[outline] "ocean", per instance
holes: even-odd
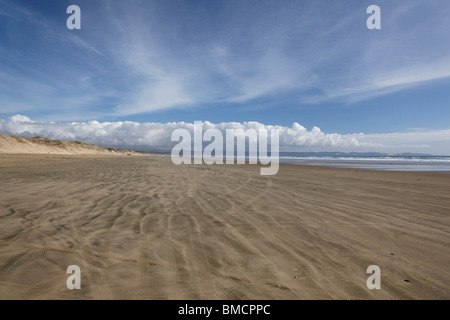
[[[370,156],[347,156],[343,155],[335,156],[328,155],[322,156],[299,156],[280,153],[280,162],[285,163],[319,166],[341,167],[378,170],[395,171],[424,171],[445,172],[450,173],[450,156]]]
[[[303,165],[322,166],[352,168],[393,171],[408,171],[441,172],[450,173],[450,156],[425,155],[419,154],[405,154],[389,155],[378,153],[351,153],[347,154],[340,152],[279,152],[279,163],[286,163]],[[166,155],[170,155],[170,151],[166,150],[152,150],[140,148],[135,151],[150,152],[154,152]],[[245,157],[248,162],[248,153],[247,151]]]

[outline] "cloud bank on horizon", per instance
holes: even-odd
[[[444,150],[450,156],[450,130],[380,134],[350,134],[324,133],[317,126],[309,130],[297,123],[293,123],[291,127],[267,125],[256,122],[226,122],[216,124],[207,121],[203,123],[203,130],[210,129],[218,129],[225,135],[226,129],[265,129],[270,130],[274,128],[279,130],[280,138],[280,151],[288,151],[299,152],[324,150],[329,151],[342,150],[346,151],[419,152],[427,151],[432,154]],[[15,115],[6,120],[0,118],[0,133],[21,136],[42,136],[54,139],[77,140],[103,146],[116,146],[141,149],[142,150],[169,150],[177,143],[171,141],[171,135],[174,130],[181,128],[193,131],[193,123],[178,122],[164,123],[141,123],[129,121],[105,122],[94,121],[63,123],[35,121],[24,115]]]

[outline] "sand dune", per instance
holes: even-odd
[[[174,166],[166,157],[125,157],[0,155],[0,298],[43,299],[450,299],[450,218],[450,177],[444,174],[408,172],[385,172],[287,165],[282,164],[276,176],[261,176],[257,165]],[[67,290],[66,285],[66,267],[73,264],[79,265],[82,275],[81,290]],[[373,263],[381,268],[381,290],[368,290],[366,268]]]
[[[25,153],[30,154],[117,154],[115,155],[124,154],[137,154],[136,152],[128,150],[118,150],[115,148],[103,148],[96,145],[92,145],[77,141],[67,141],[53,140],[41,137],[25,138],[14,136],[0,135],[0,153],[15,154],[21,154]]]

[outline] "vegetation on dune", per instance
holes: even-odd
[[[20,137],[13,135],[0,135],[3,138],[8,139],[8,137],[13,139],[20,143],[24,144],[29,143],[58,148],[68,150],[73,149],[77,150],[84,149],[96,150],[97,151],[102,151],[106,153],[125,153],[129,155],[136,153],[130,150],[124,149],[119,150],[119,149],[113,147],[109,147],[105,148],[97,145],[92,144],[88,144],[80,141],[74,140],[64,140],[64,141],[56,139],[55,140],[44,137],[39,136],[29,137]]]

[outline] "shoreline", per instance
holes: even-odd
[[[102,153],[96,154],[71,154],[67,153],[65,154],[25,153],[0,153],[0,157],[11,158],[43,157],[56,159],[61,158],[77,158],[75,157],[84,158],[94,157],[107,158],[114,158],[112,157],[122,158],[131,156],[134,157],[147,157],[170,158],[170,154],[160,153],[148,153],[137,151],[131,155],[123,154],[106,154]],[[319,161],[311,163],[299,163],[284,161],[279,161],[280,166],[295,166],[311,168],[331,168],[341,170],[349,170],[385,172],[414,173],[428,173],[448,175],[450,171],[430,170],[404,170],[384,169],[370,168],[354,166],[341,166],[327,165],[325,164],[330,162],[323,163]],[[192,162],[191,166],[230,166],[230,164],[222,163],[224,164],[216,164],[208,165],[204,163],[200,164],[193,164],[193,158],[191,158]],[[246,164],[233,164],[237,166],[265,167],[259,163],[255,164],[249,164],[246,160]],[[345,164],[358,164],[360,163],[345,162]],[[392,165],[402,165],[400,164],[392,163]],[[336,164],[340,164],[342,162],[335,162]]]
[[[443,166],[439,163],[431,164],[423,164],[425,163],[417,164],[410,163],[380,162],[369,162],[363,161],[359,162],[345,161],[301,161],[296,162],[287,160],[287,161],[282,160],[280,163],[298,165],[303,166],[332,167],[334,168],[351,169],[378,171],[419,172],[433,172],[445,174],[450,174],[450,164],[447,166]]]

